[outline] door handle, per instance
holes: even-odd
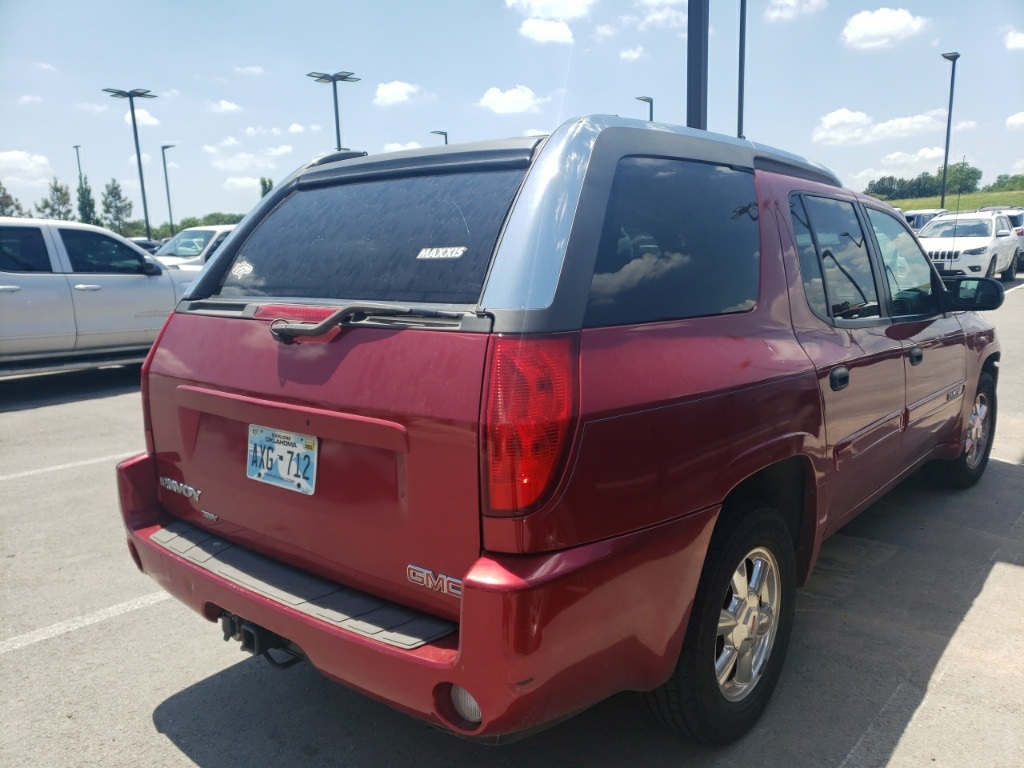
[[[86,291],[97,291],[101,290],[101,286],[94,284],[77,284],[74,286],[75,290]]]
[[[14,285],[0,285],[0,292],[11,292],[9,293],[17,292],[21,290],[20,286]]]
[[[919,364],[923,361],[923,351],[920,347],[915,347],[910,350],[909,355],[909,360],[911,364],[915,366]]]
[[[846,388],[849,384],[850,372],[846,366],[837,366],[830,371],[829,378],[832,391],[840,391]]]

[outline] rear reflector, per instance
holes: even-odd
[[[291,305],[281,305],[271,304],[258,307],[254,315],[255,319],[280,319],[292,321],[317,323],[323,320],[337,310],[339,307]]]
[[[574,334],[540,338],[494,337],[489,354],[488,382],[482,424],[482,483],[486,493],[485,513],[503,515],[525,514],[543,503],[556,481],[567,451],[571,426],[576,415],[578,394],[578,338]]]

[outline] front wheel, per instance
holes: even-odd
[[[984,277],[990,278],[994,278],[997,274],[997,259],[994,255],[991,261]]]
[[[739,738],[756,723],[770,700],[782,668],[793,624],[796,573],[793,543],[788,530],[776,511],[765,505],[745,505],[729,515],[728,526],[715,532],[705,561],[681,654],[674,673],[666,683],[646,696],[650,709],[662,723],[706,743],[724,744]]]
[[[924,466],[926,477],[935,484],[954,489],[963,489],[973,486],[981,477],[987,465],[995,433],[997,406],[995,382],[990,373],[984,372],[980,376],[974,402],[965,428],[961,454],[955,459],[932,461]]]
[[[1017,276],[1019,265],[1019,251],[1014,253],[1010,263],[1005,270],[1000,275],[1000,279],[1004,282],[1012,282]]]

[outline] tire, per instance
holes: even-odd
[[[1004,282],[1012,282],[1016,278],[1019,266],[1019,251],[1014,253],[1010,263],[1005,270],[1000,275],[1000,279]]]
[[[991,261],[985,274],[985,277],[990,278],[995,278],[997,271],[997,261],[994,255]]]
[[[956,459],[932,461],[924,466],[925,476],[934,484],[953,489],[966,489],[976,484],[986,469],[995,433],[997,410],[995,383],[990,373],[984,372],[980,376],[974,403],[965,428],[963,447],[961,453]]]
[[[683,646],[674,672],[667,682],[645,696],[649,708],[657,719],[670,728],[709,744],[727,744],[749,731],[763,713],[778,682],[791,635],[794,612],[796,572],[793,543],[789,531],[777,511],[764,504],[744,504],[731,510],[725,527],[715,531],[705,561]]]

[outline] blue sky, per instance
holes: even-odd
[[[332,89],[305,76],[309,71],[353,71],[360,82],[339,84],[343,144],[372,153],[441,142],[432,130],[448,131],[451,143],[550,131],[572,116],[604,112],[646,119],[648,107],[634,97],[652,96],[657,121],[686,124],[686,1],[674,0],[340,0],[333,2],[203,2],[0,0],[0,180],[27,208],[43,198],[54,175],[74,189],[77,176],[75,144],[98,203],[104,184],[116,177],[136,205],[132,217],[143,217],[127,102],[107,97],[102,88],[148,88],[159,98],[136,103],[151,223],[168,220],[160,145],[175,144],[167,153],[174,217],[246,211],[257,202],[261,175],[278,181],[303,162],[335,147]],[[1024,173],[1024,3],[1019,0],[921,0],[890,4],[852,0],[748,0],[745,136],[823,162],[856,190],[881,175],[914,176],[941,166],[951,68],[940,53],[959,50],[950,157],[982,168],[985,185],[1001,173]],[[708,129],[733,136],[736,130],[739,0],[712,0]]]

